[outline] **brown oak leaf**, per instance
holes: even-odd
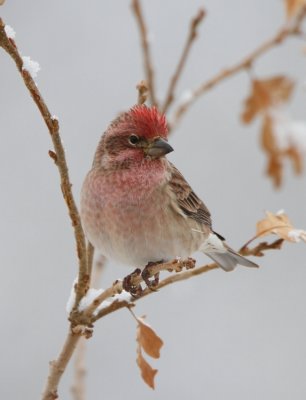
[[[294,86],[294,82],[286,76],[279,75],[271,78],[259,80],[255,78],[252,82],[252,86],[251,93],[245,101],[244,108],[241,118],[244,123],[249,123],[260,113],[267,110],[269,107],[278,105],[288,100],[292,92]]]
[[[137,340],[140,345],[147,354],[153,358],[160,358],[160,350],[163,344],[162,340],[149,325],[144,322],[144,317],[137,317],[138,324],[137,331]]]
[[[297,242],[301,240],[306,241],[306,231],[299,229],[295,229],[289,219],[287,215],[283,212],[278,212],[276,215],[268,211],[266,213],[266,218],[265,218],[257,223],[257,236],[260,237],[268,235],[272,233],[277,235],[281,238],[287,241],[292,242]]]

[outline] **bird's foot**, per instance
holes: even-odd
[[[136,282],[138,277],[139,279],[142,274],[141,269],[137,268],[130,274],[123,278],[123,280],[122,285],[124,290],[130,293],[132,297],[137,298],[142,294],[143,290],[141,286],[140,282]]]
[[[157,291],[157,287],[159,283],[159,272],[155,273],[154,272],[154,267],[159,264],[163,263],[163,260],[156,262],[149,262],[143,270],[141,274],[142,277],[148,288],[153,291]],[[153,278],[153,279],[150,278],[154,277]]]

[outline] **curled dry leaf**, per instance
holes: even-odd
[[[272,178],[273,182],[276,187],[280,187],[282,180],[284,159],[287,157],[292,162],[295,174],[301,174],[303,165],[302,160],[303,152],[300,144],[305,142],[304,138],[305,134],[301,128],[302,124],[293,123],[285,114],[282,106],[290,97],[292,93],[294,85],[293,81],[285,76],[277,76],[267,79],[253,80],[251,93],[245,101],[244,109],[241,117],[244,123],[250,123],[257,115],[261,114],[263,118],[262,122],[261,137],[261,144],[268,157],[266,172],[268,176]]]
[[[6,0],[0,0],[0,5],[3,5],[5,1]]]
[[[305,151],[306,135],[306,128],[305,124],[291,122],[282,116],[282,112],[276,109],[271,108],[264,116],[261,134],[261,144],[263,149],[267,154],[268,158],[267,175],[271,177],[276,187],[280,187],[282,180],[283,166],[285,158],[288,158],[292,163],[295,174],[301,174],[303,169],[303,158],[306,153]]]
[[[154,378],[158,370],[152,368],[149,364],[144,358],[142,354],[142,349],[150,356],[154,358],[160,358],[160,350],[164,342],[161,339],[149,325],[144,322],[144,316],[142,317],[136,317],[138,324],[137,331],[137,335],[136,339],[138,343],[137,350],[137,363],[141,371],[141,375],[143,379],[150,387],[154,389]]]
[[[260,237],[268,235],[272,233],[278,235],[280,238],[290,242],[298,242],[302,240],[306,242],[306,231],[304,230],[294,228],[288,217],[285,213],[281,212],[274,214],[268,211],[266,213],[266,218],[265,218],[257,223],[257,236]]]
[[[149,325],[144,322],[144,317],[139,317],[141,318],[137,318],[138,323],[137,332],[137,340],[139,344],[147,354],[153,358],[160,358],[160,350],[163,344],[162,340]]]
[[[278,105],[288,100],[292,92],[294,86],[294,82],[290,79],[285,76],[276,76],[271,78],[259,80],[255,79],[252,82],[252,86],[251,93],[245,101],[244,108],[241,118],[244,123],[249,123],[260,113],[268,109],[269,107]]]
[[[285,0],[286,15],[288,19],[290,19],[298,14],[298,13],[303,6],[306,5],[306,0]]]
[[[287,149],[285,154],[291,159],[294,171],[297,175],[301,174],[303,170],[303,161],[301,153],[293,146],[291,146]]]
[[[157,369],[153,369],[148,363],[142,355],[141,347],[140,344],[137,348],[137,359],[136,359],[138,367],[140,368],[141,374],[142,377],[146,384],[153,389],[155,388],[154,379],[158,371]]]

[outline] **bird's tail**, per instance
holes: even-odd
[[[242,256],[236,252],[228,246],[220,235],[211,232],[207,240],[203,244],[201,248],[203,252],[217,263],[223,270],[228,271],[232,271],[238,265],[249,267],[253,267],[258,268],[259,266],[255,263]]]

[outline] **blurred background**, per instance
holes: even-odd
[[[147,319],[164,341],[161,358],[150,363],[159,370],[154,392],[142,382],[136,362],[135,322],[127,310],[116,312],[96,324],[93,338],[87,342],[87,398],[115,400],[126,398],[141,399],[245,399],[306,399],[306,335],[306,291],[305,244],[284,244],[282,251],[269,251],[264,258],[255,260],[262,266],[259,270],[240,268],[228,274],[218,270],[169,287],[139,302],[134,310],[137,315],[147,314]],[[0,397],[7,400],[39,398],[48,372],[48,363],[60,350],[68,328],[65,306],[77,271],[77,262],[72,231],[60,190],[58,173],[47,153],[52,147],[48,132],[11,59],[0,51],[0,122],[2,143],[0,147],[1,267],[1,287]],[[58,116],[75,195],[78,202],[82,181],[90,167],[97,142],[109,123],[119,112],[132,106],[137,100],[135,85],[144,78],[138,30],[128,1],[22,1],[7,0],[0,10],[1,18],[16,31],[16,42],[22,54],[39,62],[41,69],[36,81],[52,113]],[[276,191],[264,173],[265,157],[259,146],[259,120],[248,126],[241,125],[242,102],[249,93],[250,83],[247,74],[242,72],[209,92],[192,107],[170,139],[175,151],[169,156],[212,212],[215,230],[225,236],[232,247],[238,248],[255,234],[256,222],[263,217],[264,211],[284,209],[297,228],[306,228],[306,195],[305,174],[298,178],[293,175],[291,165],[286,168],[283,187]],[[142,0],[143,7],[150,31],[159,97],[163,97],[184,43],[190,20],[202,5],[208,12],[178,87],[177,95],[193,88],[220,70],[239,60],[276,31],[286,18],[281,0],[215,0],[198,1]],[[302,40],[291,39],[255,62],[255,72],[260,78],[284,73],[298,82],[289,111],[296,119],[306,120],[305,109],[306,92],[303,86],[306,76]],[[103,273],[101,286],[106,287],[129,272],[128,268],[109,263]],[[61,400],[71,398],[72,365],[63,376],[59,391]],[[209,262],[203,255],[197,255],[198,265]]]

